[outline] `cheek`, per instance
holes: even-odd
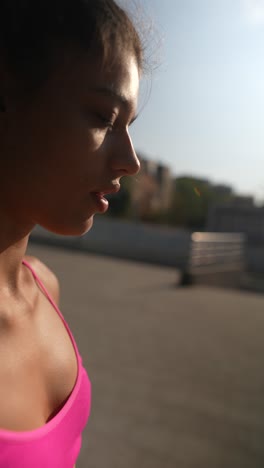
[[[36,182],[36,191],[44,191],[44,187],[50,187],[50,192],[55,193],[59,184],[61,190],[69,190],[71,185],[77,191],[79,184],[82,191],[82,186],[92,185],[93,179],[98,178],[104,169],[105,139],[104,133],[90,127],[81,114],[72,111],[58,112],[44,110],[31,115],[27,115],[22,124],[20,115],[20,125],[17,130],[17,151],[20,157],[25,163],[27,183],[34,186]]]
[[[102,135],[92,129],[89,129],[81,119],[75,118],[77,119],[61,119],[59,124],[55,125],[49,126],[42,132],[41,139],[43,142],[43,152],[47,158],[58,161],[58,163],[65,164],[71,163],[75,167],[76,164],[86,164],[87,158],[99,151],[102,145],[103,141]]]
[[[80,183],[81,185],[86,187],[96,183],[98,178],[101,178],[105,170],[105,150],[104,137],[101,132],[99,132],[94,129],[89,129],[86,124],[81,123],[80,125],[68,128],[67,137],[65,138],[62,137],[63,142],[60,149],[59,164],[65,166],[63,171],[70,179],[74,179],[75,183]]]
[[[63,173],[68,175],[70,179],[83,180],[90,179],[97,176],[98,173],[102,170],[104,158],[103,157],[103,145],[101,144],[101,140],[96,133],[83,128],[82,129],[78,128],[68,132],[67,137],[62,139],[62,142],[56,154],[54,158],[62,169]],[[55,150],[52,147],[52,152]]]

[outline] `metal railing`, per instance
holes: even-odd
[[[244,271],[245,267],[245,236],[240,233],[222,233],[196,232],[191,235],[189,253],[187,260],[186,266],[182,272],[182,285],[195,283],[198,276],[201,275],[211,275],[215,274],[219,276],[220,273],[225,273],[227,272],[235,274]]]

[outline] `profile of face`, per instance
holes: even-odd
[[[58,64],[54,70],[32,99],[27,101],[10,98],[7,103],[8,109],[5,118],[5,156],[10,162],[6,192],[7,208],[14,211],[12,215],[32,225],[38,224],[55,233],[66,235],[84,235],[92,226],[94,214],[106,212],[108,203],[104,197],[105,194],[119,191],[121,176],[137,174],[140,166],[129,133],[129,126],[135,118],[139,85],[139,72],[136,60],[132,54],[120,53],[112,67],[103,67],[100,62],[88,57],[85,53],[74,50],[68,50],[62,53]]]

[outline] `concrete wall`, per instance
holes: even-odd
[[[74,249],[78,249],[93,253],[106,255],[161,265],[174,267],[180,269],[185,267],[189,257],[191,237],[191,233],[185,230],[160,226],[146,225],[139,223],[117,220],[110,218],[95,216],[93,227],[88,233],[81,237],[63,236],[56,235],[49,232],[38,226],[32,231],[31,238],[31,242],[42,242],[52,245],[58,245]],[[245,251],[246,269],[253,272],[264,273],[264,245],[247,245]]]
[[[93,253],[101,254],[151,263],[181,268],[185,265],[188,257],[191,233],[185,230],[169,228],[161,226],[152,226],[139,223],[117,220],[95,216],[93,227],[88,233],[81,237],[63,236],[56,235],[49,232],[38,226],[33,231],[31,235],[31,241],[40,242],[44,242],[51,245],[59,245],[71,248],[79,249]]]
[[[251,244],[247,245],[245,254],[247,267],[248,271],[254,272],[257,273],[264,273],[264,245],[258,244]]]

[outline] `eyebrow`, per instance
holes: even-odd
[[[131,105],[128,99],[121,93],[120,93],[110,86],[105,86],[101,87],[98,87],[94,88],[94,91],[105,96],[115,98],[122,106],[126,108],[127,111],[131,111],[132,106]],[[138,115],[137,113],[131,120],[129,125],[130,125],[137,119]]]
[[[127,107],[131,107],[128,100],[127,99],[122,93],[120,93],[110,86],[105,86],[101,87],[96,87],[94,90],[94,91],[107,96],[112,97],[113,97],[119,101],[123,106]]]
[[[125,96],[114,89],[113,87],[109,86],[104,86],[102,87],[96,87],[95,90],[96,92],[107,95],[107,96],[114,97],[123,104],[123,105],[128,106],[129,103]]]

